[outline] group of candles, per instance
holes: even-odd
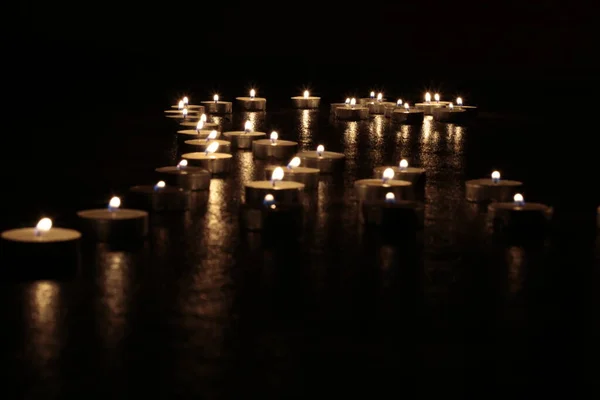
[[[245,188],[245,202],[241,205],[242,221],[247,229],[267,231],[283,225],[302,222],[302,195],[318,186],[320,174],[334,174],[343,169],[345,157],[342,153],[326,151],[323,145],[317,146],[316,150],[297,152],[298,142],[280,139],[278,132],[273,131],[267,140],[265,132],[254,131],[251,123],[246,120],[243,130],[223,132],[224,140],[219,139],[221,133],[217,124],[208,123],[204,111],[208,108],[214,114],[232,113],[231,103],[221,101],[217,94],[212,99],[193,106],[186,96],[165,113],[169,116],[177,115],[182,125],[195,128],[178,131],[181,145],[190,146],[197,151],[182,153],[182,160],[176,165],[155,169],[162,179],[153,185],[143,185],[130,188],[128,199],[140,209],[123,209],[120,197],[111,197],[106,208],[81,211],[77,213],[84,236],[103,242],[143,240],[148,233],[148,212],[189,210],[192,192],[209,190],[212,176],[226,174],[230,171],[233,149],[251,150],[255,158],[278,161],[280,165],[270,165],[265,168],[265,179],[246,183]],[[423,168],[409,167],[407,160],[402,159],[397,165],[376,167],[373,171],[373,178],[357,180],[354,184],[355,195],[361,205],[360,218],[363,223],[397,231],[402,230],[413,232],[423,227],[426,172]],[[543,231],[552,214],[552,208],[538,203],[526,203],[521,192],[522,182],[501,179],[499,171],[494,171],[489,179],[470,180],[465,183],[466,200],[479,203],[490,202],[488,207],[490,224],[495,231],[512,232],[535,229]],[[41,218],[35,227],[9,230],[1,233],[3,252],[20,258],[36,255],[59,258],[58,264],[64,264],[63,253],[78,252],[78,244],[83,233],[76,230],[54,227],[50,218]],[[341,110],[369,109],[368,105],[385,103],[383,95],[371,92],[369,99],[348,99],[334,110],[339,118]],[[440,100],[441,95],[426,93],[424,103],[417,104],[421,111],[443,107],[450,111],[463,106],[461,97],[456,99],[457,106]],[[254,88],[248,97],[237,98],[244,110],[266,110],[266,99],[257,97]],[[297,108],[318,108],[319,99],[304,91],[303,96],[292,97]],[[399,99],[394,104],[394,114],[399,109],[411,111],[410,106]],[[190,121],[192,116],[198,121]]]

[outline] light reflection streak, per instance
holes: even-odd
[[[256,166],[254,162],[252,152],[238,152],[236,161],[239,177],[239,196],[241,199],[244,195],[245,189],[245,185],[253,180],[255,176]],[[256,177],[256,179],[260,180],[264,179],[261,177]]]
[[[514,294],[518,293],[522,288],[524,280],[523,272],[526,261],[525,256],[526,258],[525,250],[520,247],[513,246],[506,250],[506,258],[508,277],[508,287],[509,293]]]
[[[300,146],[300,150],[304,150],[308,149],[312,147],[312,137],[311,130],[312,118],[311,114],[309,110],[302,110],[300,114],[300,133],[299,138]]]
[[[128,259],[126,253],[122,252],[109,252],[104,255],[106,260],[101,271],[101,283],[102,299],[104,299],[102,318],[98,327],[102,336],[106,341],[107,348],[114,348],[123,337],[124,334],[127,310],[127,301],[126,296],[129,291]]]
[[[350,177],[354,176],[357,168],[358,148],[358,132],[359,124],[355,121],[348,122],[343,137],[344,147],[344,151],[346,158],[346,169],[347,173],[343,175],[346,177]],[[345,181],[349,179],[350,178],[345,178]]]
[[[29,335],[28,342],[32,348],[28,351],[31,362],[41,368],[46,368],[48,363],[54,360],[59,356],[60,346],[60,309],[61,305],[60,292],[60,287],[56,282],[48,281],[40,281],[31,284],[25,293],[26,297],[26,316],[29,326],[27,331]]]
[[[224,209],[227,205],[229,199],[226,198],[225,187],[225,181],[221,179],[212,179],[210,185],[208,203],[205,221],[204,240],[207,245],[218,244],[222,241],[223,235],[222,225],[224,224],[223,219],[224,213],[225,215]]]
[[[241,128],[242,130],[244,125],[245,121],[249,121],[251,125],[251,130],[256,131],[260,131],[263,129],[263,125],[265,116],[265,112],[243,112],[242,115],[242,121]]]
[[[383,133],[385,118],[383,115],[376,115],[373,119],[369,124],[369,148],[370,146],[369,157],[373,165],[381,165],[384,153],[384,146]]]

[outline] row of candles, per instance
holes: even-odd
[[[153,185],[134,186],[130,190],[131,198],[141,209],[122,209],[120,197],[111,198],[106,209],[83,210],[77,213],[84,235],[100,241],[141,240],[148,234],[148,211],[183,210],[190,209],[190,194],[195,191],[209,190],[211,178],[215,175],[225,175],[229,172],[232,158],[231,149],[251,149],[256,159],[291,160],[285,165],[266,167],[269,179],[250,182],[245,185],[245,201],[242,205],[242,221],[248,229],[267,230],[276,220],[301,222],[303,193],[314,189],[319,184],[319,176],[323,174],[335,174],[343,169],[345,157],[342,153],[326,151],[323,145],[317,146],[316,150],[296,152],[298,143],[279,139],[278,132],[272,132],[268,140],[265,133],[253,131],[251,122],[246,120],[243,130],[222,133],[230,141],[218,140],[220,133],[217,129],[206,130],[207,118],[203,113],[195,124],[195,129],[179,131],[180,137],[186,138],[182,144],[197,146],[202,150],[182,154],[182,160],[175,166],[157,168],[157,172],[166,177]],[[364,223],[384,228],[417,230],[423,227],[423,206],[426,172],[423,168],[409,167],[407,160],[401,160],[398,165],[378,167],[373,170],[373,178],[357,180],[354,184],[356,196],[361,205],[360,217]],[[510,228],[514,232],[521,230],[542,229],[552,214],[552,208],[539,203],[526,203],[520,191],[523,185],[520,181],[502,180],[498,171],[494,171],[489,179],[470,180],[465,183],[466,199],[473,202],[491,202],[488,209],[493,226],[503,230]],[[83,233],[77,230],[53,227],[50,218],[42,218],[35,227],[9,230],[1,233],[3,253],[19,253],[19,258],[42,254],[58,256],[67,250],[56,252],[55,246],[71,245],[76,248]],[[189,97],[178,102],[185,104],[189,107]],[[382,95],[378,95],[376,101],[382,100]]]

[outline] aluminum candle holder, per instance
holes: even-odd
[[[268,159],[272,158],[280,160],[283,159],[289,159],[297,152],[298,143],[293,141],[281,140],[278,137],[278,133],[274,131],[270,134],[270,139],[253,140],[252,146],[253,156],[257,159]]]
[[[207,113],[212,114],[216,114],[220,115],[225,114],[232,114],[232,102],[229,102],[220,100],[219,96],[215,94],[213,97],[213,101],[202,101],[201,103],[204,107]]]
[[[160,167],[155,170],[158,174],[160,179],[166,182],[167,185],[172,186],[179,187],[185,190],[193,191],[204,190],[208,190],[210,186],[211,174],[208,170],[200,167],[188,165],[188,161],[184,159],[176,166],[172,166]]]
[[[468,201],[481,203],[482,202],[494,201],[499,202],[510,202],[515,194],[522,191],[523,183],[518,181],[500,179],[500,172],[494,171],[491,176],[491,179],[482,179],[470,180],[465,182],[465,196]]]
[[[494,202],[489,205],[487,217],[488,226],[494,234],[509,238],[532,239],[538,239],[543,238],[548,231],[553,213],[552,208],[540,203],[526,203],[523,196],[519,193],[513,196],[513,202]]]
[[[256,97],[256,93],[255,89],[251,89],[249,97],[237,97],[236,99],[240,105],[241,109],[244,111],[266,111],[266,98]]]
[[[302,96],[297,96],[290,98],[292,99],[293,107],[297,109],[318,109],[320,104],[320,97],[310,96],[309,90],[305,90]]]
[[[319,145],[316,151],[304,151],[295,155],[300,158],[303,166],[318,169],[321,174],[329,174],[341,170],[343,167],[345,159],[345,155],[341,153],[326,151],[325,150],[323,145]]]

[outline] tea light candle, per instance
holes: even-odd
[[[213,141],[206,147],[204,152],[198,152],[186,153],[182,155],[182,158],[187,160],[190,164],[199,166],[207,170],[213,174],[224,174],[229,172],[231,167],[232,155],[225,153],[217,153],[216,151],[219,147],[219,142]]]
[[[254,207],[262,205],[266,195],[271,194],[276,202],[280,204],[301,204],[305,185],[301,183],[293,181],[283,181],[285,174],[283,168],[277,167],[272,171],[271,180],[257,181],[250,182],[245,185],[245,203],[250,206]]]
[[[200,138],[196,139],[188,140],[184,142],[186,145],[191,146],[197,151],[201,152],[206,150],[206,149],[211,142],[217,142],[219,146],[218,148],[221,153],[231,153],[231,142],[223,140],[217,140],[218,132],[213,130],[209,134],[205,139]]]
[[[371,91],[369,97],[367,98],[360,98],[359,100],[359,104],[361,105],[365,105],[373,103],[381,103],[386,101],[386,99],[384,98],[382,93],[377,93],[376,95],[375,91]]]
[[[337,109],[341,107],[346,107],[350,105],[350,103],[351,99],[349,98],[348,97],[344,103],[331,103],[330,106],[330,114],[335,117],[336,115]]]
[[[273,131],[270,136],[270,140],[264,139],[253,141],[252,146],[253,156],[257,159],[266,159],[270,158],[279,159],[288,159],[296,153],[297,149],[297,142],[284,140],[279,140],[277,131]]]
[[[167,186],[163,180],[154,185],[140,185],[131,187],[126,200],[138,208],[145,210],[160,212],[165,211],[182,211],[190,209],[190,192],[178,187],[171,186]]]
[[[257,132],[252,130],[252,124],[250,121],[246,121],[244,127],[244,131],[233,131],[225,132],[224,135],[226,137],[230,140],[234,148],[243,149],[252,149],[252,142],[261,138],[266,137],[266,132]]]
[[[217,139],[220,135],[220,132],[216,130],[195,130],[190,129],[184,130],[177,131],[179,144],[180,143],[193,139],[204,140],[211,138]]]
[[[236,99],[239,103],[243,111],[266,111],[266,98],[256,97],[256,90],[251,88],[249,97],[237,97]]]
[[[315,189],[318,185],[320,173],[319,169],[315,168],[304,167],[300,167],[301,161],[300,157],[292,157],[292,159],[285,168],[284,181],[295,181],[304,184],[306,190]],[[265,178],[270,177],[277,166],[267,166],[265,169]]]
[[[403,103],[401,99],[398,99],[396,103],[385,103],[384,116],[384,117],[389,118],[393,117],[392,116],[393,111],[397,109],[402,107]]]
[[[467,112],[460,108],[454,107],[453,103],[449,103],[448,107],[443,107],[437,108],[433,110],[433,119],[439,122],[452,123],[458,123],[465,122],[467,118]]]
[[[440,100],[440,96],[437,92],[434,96],[434,102],[431,101],[431,95],[428,91],[425,95],[425,102],[421,103],[415,103],[416,107],[421,110],[427,115],[432,115],[434,110],[438,108],[445,107],[449,104],[449,102]]]
[[[293,103],[294,108],[299,109],[318,109],[320,104],[320,97],[310,96],[309,90],[305,90],[302,96],[296,96],[291,98]]]
[[[148,232],[148,214],[146,211],[131,209],[120,209],[121,201],[119,197],[112,197],[109,202],[107,208],[85,210],[77,212],[82,228],[84,236],[100,242],[115,242],[138,241],[147,236]]]
[[[244,203],[241,207],[241,224],[244,229],[251,231],[256,231],[271,232],[277,234],[294,234],[301,231],[303,209],[301,204],[297,203],[285,204],[281,204],[277,202],[273,194],[270,193],[265,196],[261,205],[257,205],[251,206]]]
[[[344,107],[337,108],[335,116],[341,120],[345,120],[354,121],[368,119],[369,115],[369,108],[363,105],[358,107],[356,104],[356,99],[352,98],[349,105]]]
[[[540,203],[526,203],[522,194],[516,193],[513,197],[513,202],[497,202],[491,203],[488,207],[488,225],[493,233],[512,236],[539,237],[547,231],[553,212],[552,208]]]
[[[491,176],[491,179],[482,179],[470,180],[465,182],[466,198],[468,201],[475,202],[485,202],[490,201],[505,202],[510,201],[515,194],[522,190],[523,184],[522,182],[511,180],[504,180],[500,179],[500,171],[494,171]]]
[[[386,193],[384,199],[375,199],[362,202],[361,213],[361,221],[368,226],[376,227],[390,233],[399,234],[413,233],[424,228],[424,208],[423,204],[415,201],[407,200],[397,200],[395,194],[391,191]]]
[[[412,184],[410,182],[402,180],[393,180],[395,174],[393,168],[388,168],[384,170],[380,179],[364,179],[355,181],[354,187],[358,202],[381,199],[385,198],[386,194],[389,192],[393,193],[396,199],[408,200],[412,200],[414,196]]]
[[[182,110],[186,108],[190,111],[196,112],[199,113],[203,113],[203,106],[201,105],[197,105],[189,104],[189,98],[185,97],[179,101],[177,105],[171,105],[172,110],[173,109]]]
[[[462,97],[457,97],[456,102],[456,108],[463,110],[468,118],[472,118],[477,116],[478,112],[478,108],[475,106],[468,106],[463,104],[463,100]]]
[[[155,171],[158,173],[160,178],[165,181],[168,185],[182,188],[186,190],[194,191],[203,190],[208,190],[210,186],[211,174],[210,172],[200,167],[190,166],[189,167],[187,159],[183,159],[175,166],[169,166],[157,168]]]
[[[342,167],[345,160],[344,154],[335,152],[325,151],[324,145],[319,145],[316,151],[305,151],[301,152],[296,155],[301,159],[302,164],[306,167],[318,169],[323,174],[329,174]]]
[[[213,101],[202,101],[201,103],[204,107],[206,111],[211,114],[228,114],[232,113],[232,102],[221,101],[218,94],[213,95]]]
[[[79,268],[80,260],[79,244],[82,234],[76,230],[54,227],[51,218],[41,218],[35,227],[30,227],[7,230],[1,233],[0,249],[2,273],[7,275],[26,276],[42,279],[75,274]]]
[[[194,127],[196,131],[207,130],[209,131],[214,130],[220,130],[220,124],[207,122],[206,114],[200,114],[198,121],[184,121],[180,123],[181,126]]]
[[[191,111],[186,108],[185,108],[181,110],[174,110],[177,112],[171,113],[166,113],[166,118],[178,119],[182,121],[189,121],[190,119],[194,119],[199,117],[201,115],[197,112]]]
[[[392,111],[392,121],[396,123],[408,125],[414,125],[421,124],[424,119],[424,111],[417,109],[411,109],[408,103],[404,103],[404,107],[400,108],[397,108]]]
[[[426,179],[426,172],[424,168],[409,167],[408,161],[406,159],[402,159],[397,166],[383,166],[374,168],[373,173],[373,178],[381,177],[386,169],[390,168],[394,171],[394,175],[397,179],[407,181],[412,183],[415,194],[418,198],[424,198]]]

